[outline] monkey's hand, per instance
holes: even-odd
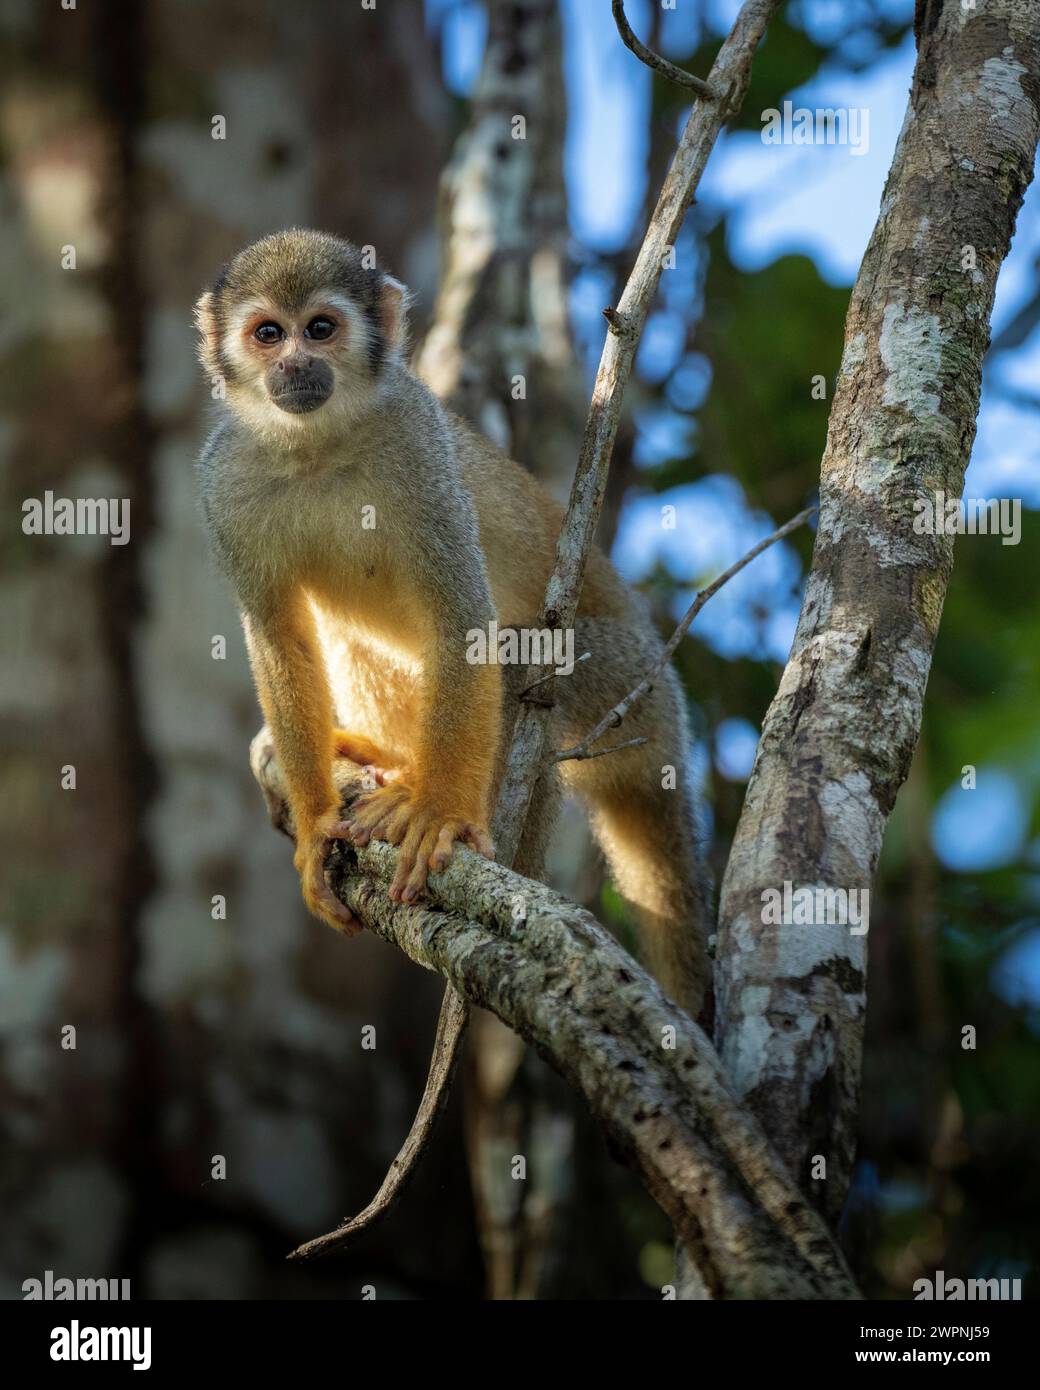
[[[346,905],[341,902],[327,885],[324,874],[324,866],[334,839],[343,838],[342,834],[336,835],[335,830],[341,824],[338,808],[298,831],[294,864],[299,874],[304,901],[313,915],[344,935],[353,936],[362,931],[362,925]]]
[[[486,857],[494,858],[494,848],[487,830],[475,818],[454,814],[400,782],[365,793],[352,805],[346,819],[332,830],[333,835],[343,834],[359,846],[364,846],[372,839],[380,839],[400,847],[397,870],[389,891],[394,901],[413,902],[426,886],[428,872],[442,870],[450,861],[455,841],[464,842]]]

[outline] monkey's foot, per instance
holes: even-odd
[[[365,775],[364,784],[366,789],[386,785],[401,778],[401,770],[389,766],[390,761],[383,750],[367,737],[336,728],[333,732],[333,750],[335,756],[343,757],[361,766]]]
[[[332,833],[333,826],[339,823],[337,810],[322,818],[306,836],[299,835],[294,862],[300,877],[302,894],[309,911],[320,920],[346,936],[354,936],[362,930],[362,925],[346,905],[339,900],[325,881],[324,866],[335,838],[343,838]]]
[[[389,890],[391,900],[413,902],[425,887],[429,871],[441,871],[450,862],[455,842],[464,842],[489,859],[494,857],[494,847],[486,829],[473,819],[450,814],[433,805],[404,785],[397,784],[365,793],[349,809],[348,818],[332,828],[331,834],[348,836],[357,846],[364,846],[372,839],[381,839],[400,848],[396,873]]]

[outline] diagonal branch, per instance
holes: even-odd
[[[430,875],[430,907],[393,904],[386,891],[398,850],[377,841],[361,851],[337,844],[330,867],[330,884],[370,930],[402,949],[414,962],[444,975],[461,997],[494,1013],[532,1045],[577,1090],[674,1225],[718,1298],[853,1298],[857,1293],[834,1238],[801,1194],[755,1123],[733,1097],[708,1038],[591,915],[546,887],[461,848],[443,873]],[[280,770],[263,734],[254,750],[253,767],[283,826],[292,830]],[[352,1233],[346,1228],[297,1249],[293,1258],[305,1259],[340,1247]]]
[[[725,101],[696,102],[688,119],[631,273],[606,334],[575,475],[537,627],[568,630],[574,622],[589,554],[600,514],[626,386],[633,366],[636,350],[667,256],[674,244],[715,142],[728,115],[739,106],[749,81],[753,54],[780,0],[746,0],[719,51],[708,80],[714,89],[728,93]],[[538,702],[522,701],[515,725],[511,755],[501,787],[494,836],[502,859],[511,863],[522,831],[537,774],[543,760],[554,682],[549,680],[540,691]]]

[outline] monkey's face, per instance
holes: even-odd
[[[297,318],[283,315],[287,323],[265,315],[257,325],[248,324],[249,350],[263,370],[263,380],[268,397],[274,406],[290,414],[301,415],[320,409],[332,395],[335,383],[335,372],[331,362],[333,341],[343,326],[327,312],[318,312],[304,323]]]
[[[336,411],[357,394],[358,383],[367,379],[368,328],[357,308],[345,296],[329,291],[314,295],[304,305],[290,309],[270,299],[235,306],[229,313],[223,348],[230,367],[229,398],[235,407],[255,420],[257,412],[303,418]],[[298,420],[294,428],[313,428],[310,421]]]
[[[243,422],[262,435],[290,443],[316,438],[326,442],[330,434],[346,428],[370,402],[388,365],[399,357],[405,335],[406,292],[400,284],[368,262],[357,247],[320,233],[294,230],[262,239],[238,254],[195,308],[201,336],[200,357],[213,378],[222,381],[227,402]]]

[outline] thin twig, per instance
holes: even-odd
[[[616,26],[625,45],[645,64],[673,82],[696,92],[700,96],[712,101],[717,95],[715,89],[706,81],[678,67],[643,44],[633,32],[624,13],[623,0],[612,0],[612,11]]]
[[[587,758],[591,746],[608,731],[619,726],[634,703],[651,689],[699,612],[710,598],[763,551],[798,528],[818,509],[811,505],[759,543],[697,594],[692,604],[670,638],[657,662],[632,691],[606,714],[592,730],[574,747],[558,752],[552,761],[557,762]],[[606,753],[629,745],[621,744],[602,751]]]
[[[638,736],[601,750],[591,750],[579,745],[573,749],[560,751],[554,755],[553,762],[558,763],[569,760],[586,760],[607,755],[627,748],[647,743],[649,739],[645,736]]]
[[[640,336],[659,283],[668,250],[673,247],[711,151],[729,113],[738,107],[748,84],[754,52],[781,0],[745,0],[732,29],[720,48],[710,74],[712,89],[726,94],[725,101],[695,102],[682,134],[636,260],[614,312],[616,321],[605,337],[568,506],[557,543],[553,567],[545,590],[538,627],[566,629],[573,625],[588,557],[601,510],[627,380],[631,373]],[[511,749],[491,833],[502,857],[511,863],[525,822],[533,788],[545,756],[546,727],[554,692],[554,680],[547,680],[544,700],[521,702],[514,727]]]
[[[554,668],[546,674],[533,681],[520,692],[517,698],[522,700],[533,690],[539,686],[554,678],[556,674],[556,669]],[[590,659],[592,654],[589,650],[576,659],[575,665]]]

